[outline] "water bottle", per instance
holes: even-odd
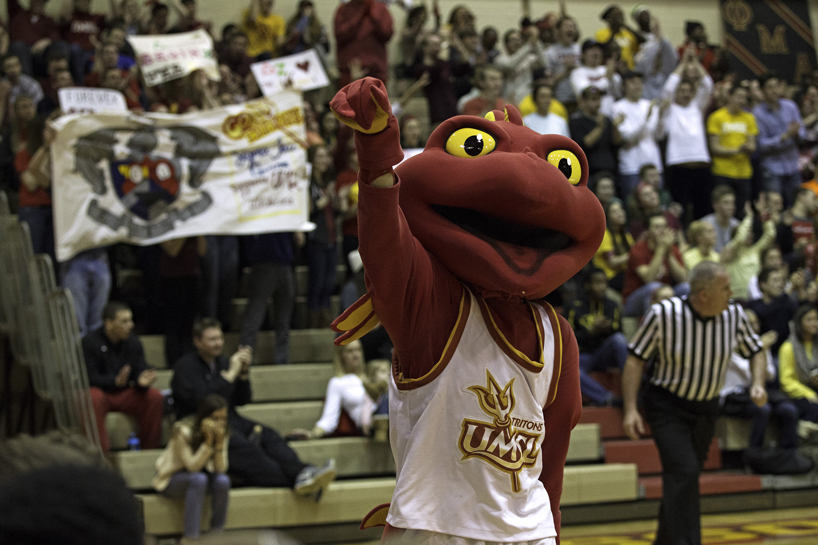
[[[140,439],[136,435],[133,431],[129,436],[127,444],[128,444],[128,450],[133,451],[140,451],[141,449]]]

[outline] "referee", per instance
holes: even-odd
[[[635,441],[646,429],[637,408],[637,397],[645,364],[649,360],[649,383],[643,397],[644,411],[661,456],[663,493],[655,544],[701,544],[699,493],[699,476],[714,434],[715,421],[718,415],[718,398],[732,352],[736,350],[750,360],[753,380],[750,392],[752,400],[760,406],[767,402],[764,385],[766,361],[760,340],[751,328],[741,307],[729,301],[732,295],[729,276],[722,266],[712,262],[701,262],[690,272],[690,296],[672,298],[652,305],[629,346],[630,353],[623,372],[624,430]]]

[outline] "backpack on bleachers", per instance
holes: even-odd
[[[796,475],[808,473],[815,467],[815,462],[810,458],[793,449],[750,447],[744,451],[744,461],[755,474],[789,475]]]

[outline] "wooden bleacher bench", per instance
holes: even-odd
[[[318,362],[323,363],[332,362],[334,357],[334,345],[335,333],[329,329],[303,329],[290,331],[290,363],[309,363]],[[164,335],[141,335],[140,339],[143,346],[147,363],[155,368],[162,369],[171,367],[165,362],[164,349]],[[254,356],[254,365],[264,365],[274,363],[275,335],[274,331],[261,331],[258,335]],[[224,352],[228,356],[236,352],[239,342],[239,335],[235,333],[226,333]]]
[[[359,521],[376,505],[390,502],[394,489],[394,479],[367,479],[350,481],[337,481],[331,484],[318,504],[295,495],[288,489],[267,489],[251,488],[231,490],[226,528],[288,527]],[[565,473],[561,505],[571,505],[631,501],[638,498],[637,472],[635,464],[606,464],[600,465],[567,467]],[[142,507],[146,535],[168,535],[181,533],[183,528],[183,505],[181,501],[168,499],[156,494],[136,495]],[[209,519],[209,508],[205,507],[204,526]]]
[[[389,474],[394,474],[395,468],[389,443],[363,437],[347,437],[293,442],[289,443],[303,461],[316,465],[320,465],[330,458],[335,458],[339,477],[360,477]],[[153,450],[112,452],[109,456],[110,461],[123,477],[130,488],[136,490],[146,490],[151,488],[151,481],[155,472],[155,463],[162,450]],[[590,462],[600,460],[599,430],[597,425],[578,425],[572,432],[567,459],[569,463]]]

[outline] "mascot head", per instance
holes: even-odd
[[[605,217],[601,205],[587,186],[588,167],[585,155],[574,141],[558,135],[541,135],[523,126],[519,112],[510,106],[503,112],[490,112],[485,119],[472,116],[458,116],[445,121],[431,135],[423,152],[395,168],[401,179],[400,206],[413,234],[424,247],[451,272],[485,297],[542,298],[577,273],[593,256],[599,247],[605,230]]]

